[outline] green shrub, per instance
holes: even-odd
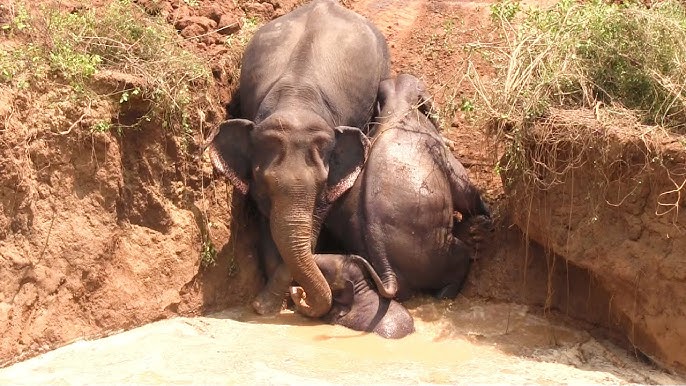
[[[501,21],[505,21],[509,22],[513,20],[517,13],[521,10],[519,1],[506,0],[502,0],[494,3],[490,6],[491,12],[491,19],[497,22]]]
[[[675,0],[656,3],[650,9],[639,3],[611,4],[598,0],[581,3],[563,0],[551,9],[543,10],[535,9],[525,10],[523,24],[508,34],[513,38],[505,49],[504,65],[496,82],[503,86],[489,95],[490,116],[500,117],[516,126],[544,115],[550,107],[573,108],[591,108],[602,102],[607,105],[617,105],[633,110],[645,124],[658,124],[680,133],[686,132],[686,98],[683,93],[686,82],[686,9],[682,3]],[[508,20],[512,14],[511,7],[501,6],[492,12]]]
[[[115,96],[124,107],[132,96],[145,101],[150,107],[137,122],[149,121],[155,116],[167,127],[180,128],[188,116],[186,109],[192,100],[190,92],[191,87],[200,87],[208,83],[212,74],[203,61],[182,47],[180,38],[173,27],[160,18],[149,16],[137,5],[128,0],[114,0],[101,7],[86,8],[71,13],[52,6],[42,7],[39,15],[31,20],[26,12],[17,15],[9,27],[17,36],[31,42],[0,53],[0,82],[19,85],[17,78],[47,81],[50,73],[73,87],[76,92],[89,93],[92,99],[94,92],[93,76],[101,71],[107,70],[120,75],[120,88]],[[133,80],[136,84],[129,84],[129,80]]]

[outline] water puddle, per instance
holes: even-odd
[[[401,340],[386,340],[374,335],[349,330],[339,326],[324,325],[288,311],[272,317],[260,317],[244,306],[206,317],[169,319],[98,340],[78,342],[0,370],[0,384],[58,384],[131,383],[161,384],[178,383],[304,384],[415,383],[429,384],[497,382],[518,383],[526,382],[545,383],[589,382],[596,383],[673,383],[679,380],[634,359],[614,346],[596,341],[585,332],[551,322],[529,313],[526,306],[475,301],[462,298],[454,302],[438,302],[428,299],[416,299],[406,304],[415,318],[417,332]]]

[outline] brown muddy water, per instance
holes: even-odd
[[[337,326],[324,325],[288,311],[273,317],[259,317],[248,308],[237,308],[205,317],[168,319],[102,339],[77,342],[45,354],[0,370],[0,384],[190,384],[360,384],[396,383],[409,384],[502,383],[678,383],[683,381],[639,361],[626,352],[609,343],[596,340],[587,333],[530,313],[525,305],[499,304],[458,298],[455,302],[437,302],[427,299],[418,299],[406,304],[415,318],[417,332],[401,340],[385,340],[375,335],[356,332]]]

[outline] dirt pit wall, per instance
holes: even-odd
[[[139,0],[129,6],[174,26],[181,38],[177,43],[207,61],[212,76],[208,84],[193,88],[186,110],[187,127],[172,127],[160,117],[142,120],[150,102],[129,94],[123,99],[124,90],[145,89],[146,79],[114,71],[98,71],[80,92],[58,77],[33,78],[22,87],[0,82],[0,295],[0,367],[77,340],[107,335],[174,315],[198,315],[249,302],[263,283],[253,254],[255,243],[251,210],[243,207],[241,199],[234,199],[231,186],[214,174],[209,160],[201,158],[200,149],[205,133],[225,118],[225,108],[237,79],[238,65],[243,47],[258,25],[293,8],[299,1],[244,1],[220,0],[209,2],[155,1]],[[68,1],[23,3],[10,0],[0,0],[0,47],[24,47],[34,28],[40,28],[43,8],[82,16],[92,10],[105,10],[110,1],[99,1],[83,6]],[[19,19],[27,24],[14,31]]]
[[[660,129],[642,126],[630,121],[613,121],[610,125],[591,111],[557,111],[534,128],[532,134],[521,142],[521,153],[506,155],[503,182],[511,203],[512,220],[526,236],[543,246],[544,251],[549,257],[549,293],[546,300],[547,306],[554,306],[555,292],[578,293],[587,303],[606,304],[605,310],[601,308],[590,314],[571,314],[575,317],[603,325],[623,335],[637,350],[663,366],[683,371],[686,366],[686,255],[686,215],[683,189],[686,172],[686,146]],[[590,281],[577,280],[572,276],[555,277],[555,256],[559,257],[557,267],[572,265],[588,272],[596,292],[593,296],[607,297],[604,301],[593,298]],[[588,294],[584,298],[582,289],[587,286]]]
[[[140,325],[172,315],[190,315],[224,308],[250,300],[260,285],[255,259],[236,251],[253,242],[249,237],[232,238],[228,225],[242,210],[232,205],[231,188],[219,179],[213,179],[211,167],[194,156],[198,148],[152,122],[139,130],[121,134],[88,132],[89,120],[116,119],[117,115],[108,103],[85,105],[66,102],[54,109],[55,103],[67,95],[54,89],[13,95],[2,94],[0,115],[7,126],[0,133],[0,313],[0,364],[13,362],[80,338],[91,338]],[[83,120],[68,133],[64,132],[83,115]],[[210,244],[218,253],[207,253]],[[245,225],[234,227],[236,234]]]

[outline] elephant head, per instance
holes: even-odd
[[[379,87],[376,111],[382,123],[390,118],[397,118],[401,115],[407,114],[415,109],[427,117],[433,125],[437,128],[439,127],[432,101],[433,99],[425,84],[420,79],[408,74],[399,74],[394,78],[390,78],[385,80],[380,83]]]
[[[331,309],[322,319],[329,323],[338,324],[359,331],[374,332],[385,338],[401,338],[414,331],[414,325],[413,318],[403,306],[394,300],[382,298],[375,290],[367,278],[371,278],[378,290],[383,285],[382,281],[370,264],[362,257],[355,255],[325,254],[317,254],[315,258],[317,264],[331,287],[333,295],[333,305]],[[290,295],[296,305],[301,304],[308,294],[301,287],[295,286],[290,288]]]
[[[259,124],[243,119],[233,119],[223,122],[208,138],[209,155],[214,166],[230,180],[236,191],[244,195],[251,193],[261,211],[268,219],[273,240],[293,277],[310,295],[300,311],[309,317],[321,317],[331,308],[331,290],[314,260],[312,250],[329,206],[347,190],[351,187],[360,172],[368,154],[369,142],[365,135],[357,128],[342,126],[333,128],[317,115],[303,113],[273,114]]]
[[[328,319],[336,319],[344,316],[351,310],[354,300],[354,288],[366,280],[367,275],[371,278],[378,289],[383,287],[383,282],[369,262],[358,255],[315,254],[315,260],[332,291],[335,307],[329,311]],[[302,305],[307,297],[308,293],[302,287],[294,286],[289,289],[291,297],[300,312],[302,309]]]

